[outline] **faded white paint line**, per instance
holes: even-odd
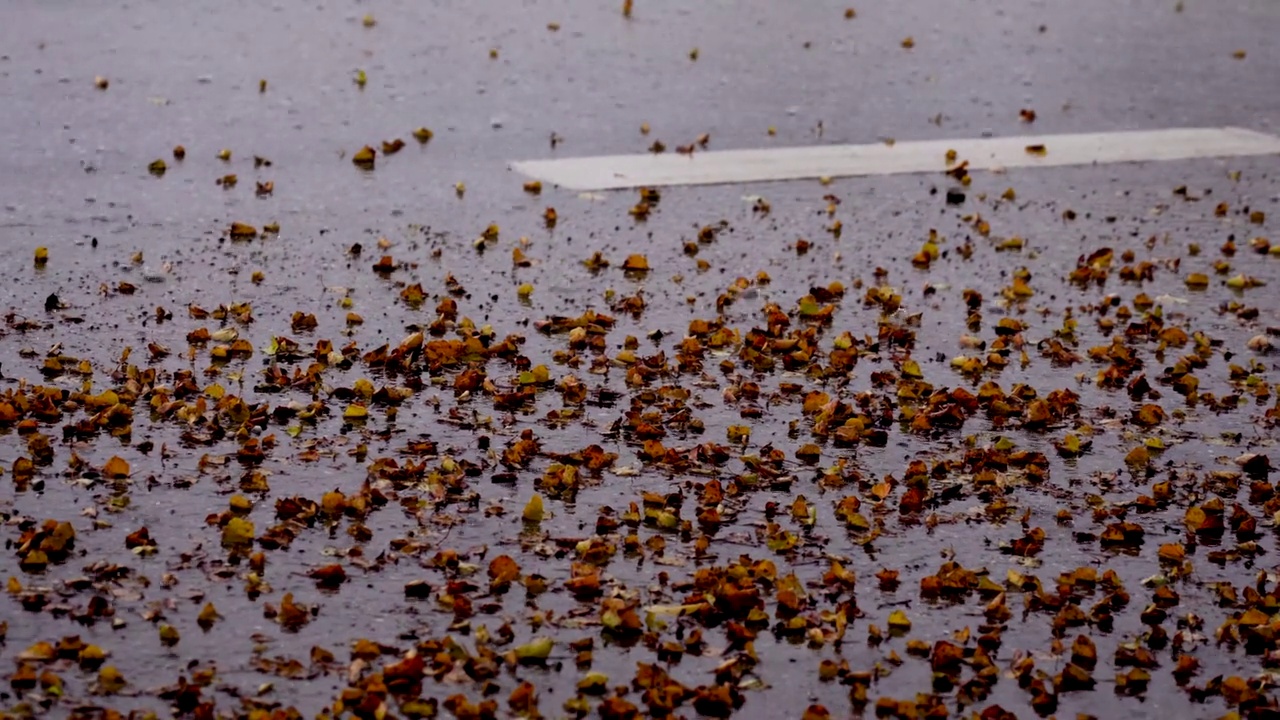
[[[695,152],[692,156],[670,153],[587,157],[515,162],[511,167],[525,175],[572,190],[602,190],[653,186],[739,183],[810,178],[865,176],[946,171],[946,151],[955,149],[958,162],[967,161],[971,170],[1177,160],[1200,158],[1280,154],[1280,137],[1240,128],[1181,129],[948,140],[764,149]],[[1045,154],[1028,153],[1028,146],[1044,145]]]

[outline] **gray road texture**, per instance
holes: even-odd
[[[933,694],[956,717],[998,705],[1012,713],[1144,717],[1269,716],[1274,658],[1214,637],[1247,610],[1275,605],[1248,599],[1245,588],[1276,586],[1271,508],[1250,499],[1250,478],[1229,480],[1246,453],[1276,454],[1267,401],[1248,395],[1277,382],[1275,362],[1249,342],[1280,324],[1280,258],[1252,251],[1249,240],[1277,233],[1280,160],[1267,157],[975,175],[963,205],[944,204],[945,175],[667,189],[645,222],[629,216],[636,194],[525,193],[506,163],[518,159],[642,151],[658,139],[672,149],[709,132],[711,149],[1233,124],[1273,132],[1280,121],[1280,6],[1265,0],[1023,2],[908,0],[863,6],[847,21],[844,2],[637,2],[628,21],[614,2],[7,2],[0,6],[0,240],[3,393],[55,387],[65,405],[61,419],[0,428],[0,514],[4,519],[2,623],[0,708],[15,715],[123,712],[247,714],[254,709],[375,716],[420,713],[411,696],[439,701],[442,716],[491,717],[443,702],[457,693],[516,715],[508,696],[525,680],[535,686],[543,716],[609,715],[598,697],[577,706],[578,682],[602,671],[609,687],[630,686],[638,663],[661,663],[688,690],[675,713],[689,718],[721,709],[698,698],[722,685],[739,704],[735,717],[923,714]],[[702,483],[750,485],[752,459],[772,447],[783,451],[786,483],[726,498],[720,531],[669,532],[647,524],[600,535],[618,554],[602,566],[606,596],[645,607],[706,602],[688,583],[697,570],[767,557],[804,587],[806,627],[830,634],[838,606],[850,616],[844,643],[787,635],[774,587],[763,589],[766,617],[750,654],[707,609],[636,637],[602,632],[599,603],[566,593],[578,542],[647,493],[683,493],[682,520],[697,518]],[[703,371],[661,376],[650,387],[684,387],[704,433],[668,422],[667,448],[725,442],[732,425],[750,425],[751,439],[723,465],[675,469],[644,460],[626,413],[660,405],[616,363],[626,336],[639,338],[638,355],[673,358],[692,321],[718,319],[745,336],[774,302],[801,328],[801,296],[835,281],[849,288],[818,340],[824,356],[845,329],[860,343],[860,363],[847,378],[748,370],[737,344],[706,356]],[[322,384],[276,393],[258,389],[272,336],[373,350],[434,321],[450,275],[463,286],[458,315],[525,339],[519,354],[620,399],[575,405],[550,388],[513,411],[485,392],[454,393],[459,366],[388,375],[361,362],[324,368]],[[811,391],[913,405],[875,377],[903,373],[905,352],[873,343],[883,326],[914,331],[913,356],[934,388],[1026,385],[1078,392],[1082,411],[1039,430],[999,425],[979,411],[959,431],[918,434],[892,412],[885,446],[842,447],[814,433],[800,398]],[[1199,390],[1246,398],[1229,412],[1191,404],[1157,377],[1192,349],[1129,338],[1156,393],[1140,401],[1093,382],[1106,363],[1053,364],[1041,351],[1070,309],[1079,320],[1077,354],[1111,343],[1099,307],[1134,307],[1140,293],[1155,300],[1165,324],[1214,338]],[[235,429],[207,444],[192,441],[215,413],[183,420],[150,412],[148,402],[187,370],[212,407],[216,385],[251,404],[332,406],[315,424],[275,419],[250,433],[279,440],[259,466],[271,488],[247,490]],[[232,494],[246,496],[258,534],[277,523],[278,500],[372,489],[392,499],[377,511],[315,521],[285,550],[266,549],[264,572],[218,541]],[[1047,458],[1047,481],[1001,472],[1005,516],[959,464],[933,480],[924,513],[899,511],[908,462],[949,463],[1004,439]],[[1077,568],[1115,569],[1131,599],[1109,625],[1092,621],[1063,632],[1009,572],[1037,575],[1048,593]],[[963,683],[977,676],[976,636],[1000,634],[999,680],[975,703],[939,683],[911,640],[964,646]],[[519,517],[554,458],[595,443],[619,457],[568,500],[547,496],[548,518],[531,528]],[[64,436],[63,427],[86,418],[83,394],[128,386],[128,364],[158,372],[136,404],[131,435]],[[1021,320],[1030,363],[968,379],[948,366],[966,332],[992,344],[1002,316]],[[1012,619],[982,631],[989,594],[945,602],[921,597],[920,584],[950,558],[1005,588]],[[580,366],[555,361],[570,341],[536,331],[535,322],[592,308],[617,316],[602,360],[582,350]],[[371,679],[413,648],[433,654],[447,635],[464,648],[412,693],[379,694]],[[430,477],[406,485],[366,476],[375,458],[419,459],[446,476],[450,457],[481,469],[448,495]],[[23,539],[46,518],[73,524],[76,550],[40,571],[20,566]],[[1258,518],[1261,536],[1189,532],[1184,515],[1218,497]],[[380,387],[422,383],[393,419],[379,406],[364,423],[340,417],[358,378]],[[104,649],[129,685],[114,693],[93,664],[41,656],[37,646],[74,636]],[[491,592],[486,568],[501,553],[549,581],[548,593]],[[217,364],[188,333],[232,327],[254,347],[252,358]],[[1116,691],[1117,657],[1140,645],[1156,655],[1147,692]],[[1079,634],[1098,645],[1094,690],[1060,686]],[[1069,284],[1079,256],[1114,249],[1107,285]],[[546,668],[509,665],[500,655],[541,635],[556,641]],[[529,465],[509,468],[478,437],[499,453],[528,428],[544,446]],[[400,137],[408,144],[368,173],[350,163],[356,149]],[[271,614],[287,591],[317,612],[305,626],[285,629]],[[1103,547],[1096,536],[1122,517],[1143,527],[1141,546]],[[881,536],[846,529],[834,505],[855,495]],[[250,303],[253,323],[194,318],[187,308]],[[708,647],[675,663],[654,648],[698,630]],[[54,458],[21,483],[13,469],[48,435]],[[279,235],[239,243],[225,237],[229,223],[280,224]],[[1058,707],[1050,711],[1017,678],[1029,657]],[[897,314],[862,302],[867,289],[882,284],[902,294]],[[340,563],[350,579],[338,590],[317,588],[308,571]],[[934,227],[946,253],[925,270],[910,262]],[[1093,438],[1092,452],[1063,459],[1052,444],[1070,434]],[[109,598],[115,618],[72,621],[94,594]],[[88,360],[93,373],[43,372],[48,355]],[[1000,297],[1022,267],[1037,295],[1017,303]],[[982,292],[983,325],[966,330],[963,290]],[[504,393],[520,380],[508,361],[481,364]],[[473,581],[471,617],[451,604],[448,582]],[[820,470],[843,460],[867,481],[819,482]],[[856,587],[832,588],[824,578],[834,559],[857,573]],[[124,537],[144,526],[157,543],[155,554],[128,552]],[[131,479],[111,482],[97,471],[114,455],[130,462]],[[1156,557],[1163,544],[1184,545],[1193,572]],[[1019,558],[1009,543],[1044,529],[1043,549]],[[1128,418],[1151,401],[1169,420],[1138,428]],[[1150,281],[1121,283],[1119,266],[1153,262]],[[1144,469],[1123,461],[1135,446],[1165,445]],[[1088,611],[1113,592],[1101,587],[1065,596]],[[788,513],[799,494],[817,511],[811,530]],[[1174,494],[1151,509],[1138,500],[1167,479]],[[472,672],[492,649],[499,672],[486,684]],[[594,638],[594,658],[579,667],[571,641]],[[369,269],[383,253],[405,264],[384,278]],[[1223,282],[1241,272],[1266,284],[1240,293]],[[894,609],[913,621],[904,637],[887,636]],[[421,310],[398,298],[414,282],[428,294]],[[195,619],[208,601],[223,618],[206,632]],[[801,540],[789,553],[765,546],[783,530]],[[629,253],[645,253],[651,272],[623,273]],[[829,683],[817,679],[822,660],[850,665]],[[1201,668],[1184,683],[1172,672],[1184,654]],[[854,697],[863,671],[876,676],[865,706]],[[429,600],[403,597],[413,579],[433,586]],[[648,305],[637,315],[610,307],[638,294]],[[352,648],[359,638],[386,644],[382,658]],[[297,311],[317,315],[316,330],[290,327]],[[1247,696],[1220,690],[1227,677],[1246,680]],[[501,232],[478,253],[475,240],[493,222]],[[595,272],[581,263],[597,251],[613,264]],[[156,637],[161,623],[179,629],[173,648]],[[881,569],[900,570],[900,587],[881,587]],[[811,441],[821,453],[810,467],[796,453]],[[713,242],[698,242],[699,228],[724,222]],[[436,442],[434,452],[403,452],[419,438]],[[1186,287],[1192,271],[1211,277],[1205,290]],[[409,134],[422,125],[436,136],[421,147]],[[460,567],[435,559],[449,549],[463,554]],[[128,568],[112,581],[94,563]],[[652,705],[636,688],[618,701]],[[203,686],[196,704],[178,679]],[[514,268],[517,246],[533,263]],[[645,548],[623,552],[633,532]],[[874,485],[892,475],[888,499]],[[1024,249],[998,250],[1013,235]],[[149,342],[173,352],[150,358]]]
[[[840,3],[646,2],[624,23],[613,3],[524,2],[363,4],[219,3],[136,3],[102,6],[18,1],[6,5],[3,27],[4,174],[18,179],[4,193],[11,222],[64,219],[128,208],[148,217],[172,218],[175,206],[202,217],[225,210],[225,200],[192,176],[162,185],[151,183],[136,159],[162,155],[181,142],[200,160],[225,147],[268,154],[277,165],[280,185],[307,189],[285,209],[308,213],[400,209],[448,197],[454,181],[488,191],[510,184],[502,171],[509,160],[550,155],[551,132],[566,139],[556,152],[589,155],[643,150],[651,141],[635,132],[643,121],[672,148],[707,132],[718,149],[814,143],[821,122],[824,142],[870,142],[883,137],[913,139],[1023,133],[1016,110],[1034,107],[1040,133],[1238,124],[1266,131],[1278,120],[1273,35],[1280,11],[1265,0],[1174,4],[1155,0],[1069,3],[913,2],[861,9],[854,21],[842,20]],[[424,163],[392,162],[363,186],[331,171],[335,154],[402,134],[424,124],[440,133]],[[366,32],[359,20],[370,11],[384,20]],[[93,91],[95,75],[112,80],[109,94]],[[351,80],[358,68],[370,78],[363,92]],[[910,52],[898,47],[906,36],[917,42]],[[269,80],[268,93],[257,95],[258,80]]]

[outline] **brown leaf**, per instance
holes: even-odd
[[[286,593],[282,599],[278,613],[277,620],[286,630],[295,631],[308,624],[312,616],[307,609],[295,603],[292,593]]]
[[[347,579],[347,575],[342,565],[338,564],[331,564],[312,569],[307,576],[314,580],[319,587],[327,589],[332,589],[340,587]]]

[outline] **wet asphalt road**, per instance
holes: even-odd
[[[451,186],[460,180],[487,196],[512,185],[506,162],[551,155],[550,134],[564,138],[556,153],[586,155],[641,151],[655,138],[675,147],[710,132],[713,148],[736,148],[1024,133],[1017,110],[1036,109],[1038,133],[1235,125],[1267,131],[1280,122],[1275,70],[1280,61],[1273,39],[1280,12],[1266,0],[1173,3],[1160,0],[1007,3],[915,1],[860,9],[854,20],[842,20],[843,3],[644,2],[625,23],[613,3],[527,2],[449,3],[135,3],[99,6],[17,0],[4,6],[0,32],[4,207],[7,224],[40,224],[101,216],[116,221],[131,213],[142,221],[212,219],[237,208],[234,201],[207,190],[207,173],[175,173],[164,183],[152,183],[139,159],[166,156],[173,145],[183,143],[202,164],[224,146],[238,151],[230,172],[255,152],[272,158],[280,194],[278,211],[316,220],[395,210],[456,211]],[[371,178],[340,171],[335,157],[425,125],[439,133],[424,160],[390,162]],[[106,94],[93,89],[95,75],[112,81]],[[363,91],[351,81],[359,68],[368,74]],[[374,29],[360,26],[366,12],[381,20]],[[646,121],[654,128],[650,139],[636,131]],[[906,36],[917,41],[910,51],[899,46]]]
[[[39,380],[37,356],[53,343],[109,369],[125,344],[185,346],[186,306],[252,301],[257,348],[298,309],[319,313],[323,338],[343,332],[334,287],[350,288],[368,322],[345,337],[367,348],[399,340],[423,315],[407,312],[368,267],[376,238],[388,237],[395,259],[421,263],[403,277],[437,293],[450,272],[472,290],[463,313],[531,338],[531,355],[555,349],[523,323],[553,314],[576,315],[611,289],[648,291],[651,307],[640,320],[623,316],[612,340],[659,330],[678,338],[693,317],[713,316],[715,298],[733,278],[766,270],[773,278],[728,315],[748,329],[765,299],[789,306],[812,284],[870,279],[873,266],[886,266],[913,311],[927,311],[919,342],[931,352],[954,353],[960,287],[997,297],[1013,268],[1029,264],[1053,298],[1078,299],[1059,280],[1081,255],[1104,245],[1140,247],[1151,236],[1156,257],[1175,257],[1192,241],[1215,250],[1229,233],[1257,234],[1234,209],[1246,206],[1280,216],[1280,161],[1273,158],[1013,172],[975,178],[974,194],[1017,187],[1020,204],[989,215],[996,234],[1026,235],[1033,258],[988,253],[925,277],[908,262],[930,226],[959,241],[972,227],[934,193],[946,178],[917,176],[669,190],[647,224],[629,222],[630,193],[583,197],[550,189],[532,199],[506,164],[514,159],[641,152],[657,138],[673,147],[709,132],[713,149],[1023,134],[1019,109],[1036,109],[1035,133],[1235,125],[1273,132],[1280,123],[1280,6],[1266,0],[1026,2],[907,0],[861,7],[846,21],[843,2],[637,2],[629,22],[612,2],[142,2],[106,5],[9,0],[0,11],[0,265],[13,280],[0,293],[0,307],[43,320],[45,297],[55,292],[78,323],[0,337],[4,375]],[[312,644],[342,648],[357,636],[392,642],[435,621],[427,611],[404,611],[400,589],[412,570],[372,574],[335,595],[316,594],[297,574],[324,561],[339,542],[316,533],[279,560],[271,601],[296,583],[308,602],[323,602],[321,621],[283,637],[235,582],[209,583],[179,570],[183,640],[175,652],[162,648],[132,605],[130,631],[84,630],[0,603],[9,627],[3,662],[35,641],[78,632],[113,649],[116,663],[144,689],[171,683],[179,663],[213,660],[228,685],[251,689],[271,677],[246,665],[252,641],[196,630],[188,594],[198,587],[239,630],[271,635],[269,654],[304,657]],[[190,479],[191,490],[143,492],[117,526],[83,538],[92,560],[120,548],[124,533],[146,523],[168,552],[217,547],[203,517],[222,508],[234,483],[206,476],[189,448],[169,463],[102,440],[77,449],[99,463],[118,453],[165,485]],[[966,566],[1009,566],[994,545],[1020,535],[1017,525],[973,530],[958,522],[926,538],[905,529],[856,562],[864,609],[877,623],[939,565],[938,549],[952,547]],[[1195,417],[1170,440],[1169,462],[1200,466],[1274,442],[1253,413]],[[838,716],[849,710],[845,690],[811,681],[818,654],[762,640],[761,678],[773,688],[769,702],[797,710],[818,699]],[[1088,479],[1115,472],[1134,437],[1118,431],[1098,440],[1095,455],[1053,465],[1064,492],[1019,498],[1049,528],[1059,500],[1085,515]],[[1262,314],[1249,328],[1213,312],[1226,293],[1171,307],[1174,316],[1227,338],[1238,349],[1260,327],[1280,324],[1275,260],[1246,266],[1269,285],[1249,295]],[[267,526],[274,497],[358,488],[364,472],[338,460],[303,469],[281,458],[270,464],[274,492],[258,525]],[[1,477],[0,511],[69,519],[102,496],[50,474],[44,493],[16,492]],[[1137,603],[1152,564],[1081,548],[1065,532],[1051,537],[1039,574],[1048,579],[1085,563],[1120,568]],[[491,543],[515,554],[519,532],[507,525],[471,520],[430,540],[464,549]],[[613,487],[591,489],[547,523],[561,537],[589,531],[599,505],[621,503]],[[273,697],[313,715],[337,693],[346,678],[329,675],[313,682],[280,681]],[[1253,569],[1202,563],[1200,584],[1182,589],[1185,605],[1219,622],[1208,586],[1215,581],[1251,582]],[[435,424],[427,407],[406,409],[401,423],[474,460],[473,432]],[[1158,717],[1191,712],[1165,671],[1146,700],[1124,700],[1126,716]],[[614,259],[641,250],[657,270],[647,282],[587,271],[579,262],[596,250]],[[621,409],[591,409],[592,431],[543,434],[550,450],[568,452],[596,440]],[[860,456],[869,474],[898,473],[920,445],[896,433],[889,449]],[[699,274],[681,249],[700,227],[724,219],[734,228],[700,253],[713,269]],[[911,613],[922,638],[943,637],[970,618],[918,606]],[[221,239],[229,222],[281,223],[280,238],[245,246]],[[400,136],[409,146],[364,173],[348,160],[354,150]],[[928,667],[908,661],[883,687],[903,697],[928,687]],[[375,550],[415,525],[394,509],[370,520]],[[633,673],[636,653],[600,649],[595,665],[621,684]],[[1050,642],[1047,627],[1035,620],[1008,632],[1008,646],[1037,652]],[[876,606],[873,573],[885,564],[904,568],[903,590]],[[547,672],[543,711],[555,717],[575,678]],[[485,483],[478,492],[516,514],[530,490]],[[1206,650],[1199,658],[1212,672],[1254,674],[1252,662]],[[738,412],[719,404],[717,387],[703,416],[717,441]],[[826,193],[842,197],[843,238],[824,237]],[[1107,717],[1114,708],[1110,689],[1062,707]],[[757,427],[752,443],[795,446],[784,421]],[[477,256],[471,242],[491,222],[502,226],[502,248]],[[1030,717],[1024,694],[1006,679],[991,699]],[[509,268],[510,245],[530,235],[533,268]],[[848,301],[842,320],[874,333],[875,314]],[[1188,295],[1171,272],[1144,290],[1152,296]],[[611,569],[636,588],[652,582],[652,566]],[[7,469],[24,446],[10,433],[0,438],[0,459]],[[168,428],[139,426],[133,441],[173,442]],[[99,297],[100,283],[140,285],[135,296]],[[146,321],[158,304],[176,311],[180,320],[161,327]],[[641,473],[625,491],[661,490],[667,481]],[[1200,439],[1235,431],[1250,439],[1229,449]],[[1060,388],[1067,374],[1002,376]],[[755,500],[742,517],[759,521],[765,499],[788,503],[794,492]],[[33,272],[30,252],[39,244],[50,250],[50,267]],[[824,525],[835,555],[861,554]],[[536,286],[532,305],[517,302],[514,287],[527,280]],[[1170,196],[1180,184],[1207,195],[1199,204]],[[768,197],[773,212],[761,219],[744,196]],[[1083,389],[1086,405],[1118,403],[1100,390]],[[744,530],[733,541],[721,561],[751,548]],[[639,467],[633,448],[618,444],[620,466]],[[1141,631],[1135,616],[1118,621],[1116,637]],[[804,257],[790,246],[798,235],[817,241]],[[421,147],[408,134],[423,125],[436,135]],[[559,210],[554,232],[541,227],[547,205]],[[766,703],[752,695],[743,716],[759,717]],[[164,707],[145,694],[119,707]],[[1117,502],[1137,491],[1122,483],[1105,497]],[[344,254],[357,241],[371,250],[358,262]],[[1219,198],[1234,207],[1226,220],[1211,216]],[[146,172],[157,157],[169,162],[162,179]],[[255,198],[254,181],[275,183],[271,196]],[[943,454],[960,448],[954,438],[928,447]],[[232,190],[214,185],[227,172],[240,176]],[[6,552],[0,576],[21,575]],[[927,374],[945,383],[946,366],[933,364]],[[76,575],[75,561],[44,583]],[[925,297],[925,283],[942,283],[941,295]],[[546,573],[557,582],[567,573],[561,562]],[[1172,527],[1180,511],[1152,523]]]

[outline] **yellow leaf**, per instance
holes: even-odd
[[[1150,452],[1143,446],[1138,446],[1131,451],[1125,458],[1126,464],[1137,467],[1146,466],[1150,461]]]
[[[522,516],[526,522],[536,523],[541,522],[544,517],[544,509],[542,496],[535,492],[524,508]]]
[[[352,162],[357,165],[371,170],[374,167],[376,158],[376,150],[370,146],[366,145],[354,153],[352,157]]]
[[[106,659],[106,652],[100,647],[96,645],[86,645],[79,651],[78,661],[82,667],[90,669],[98,665]]]
[[[623,269],[629,271],[642,272],[650,270],[646,255],[641,254],[632,254],[627,257],[623,264]]]
[[[247,545],[253,541],[255,528],[252,522],[240,517],[231,517],[223,528],[222,543],[224,547],[233,547]]]
[[[179,642],[180,638],[179,632],[171,625],[162,623],[159,627],[159,635],[161,644],[167,647],[171,647],[175,645]]]
[[[911,379],[923,379],[923,374],[918,362],[912,359],[908,359],[903,363],[902,370],[903,377]]]
[[[1209,279],[1208,276],[1202,273],[1192,273],[1186,277],[1185,284],[1190,288],[1198,289],[1207,287],[1209,283]]]
[[[515,648],[514,652],[518,661],[539,661],[548,658],[554,646],[554,642],[550,638],[544,637],[537,637],[528,643]]]
[[[212,602],[207,602],[200,612],[197,618],[197,624],[203,629],[208,630],[220,617],[215,607]]]
[[[101,691],[106,694],[114,694],[122,690],[127,683],[122,674],[113,666],[105,666],[99,670],[98,680],[98,684]]]
[[[898,609],[891,612],[888,621],[889,628],[893,631],[901,632],[905,633],[911,629],[912,625],[904,610]]]

